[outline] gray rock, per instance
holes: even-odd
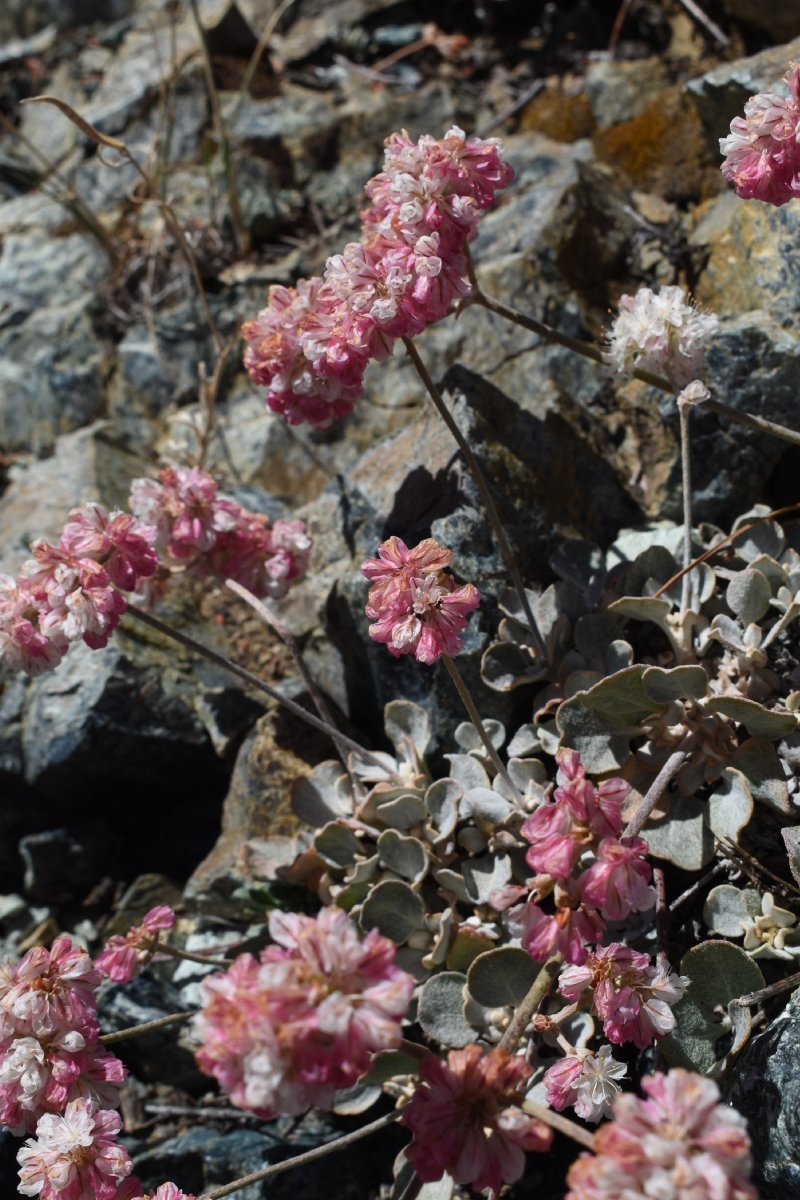
[[[110,345],[96,333],[90,311],[91,299],[82,298],[56,307],[42,307],[17,324],[8,324],[0,330],[0,440],[7,451],[27,451],[39,455],[51,452],[59,435],[81,428],[105,415],[107,402],[105,384],[106,364],[110,351]]]
[[[654,94],[666,88],[669,82],[669,74],[664,60],[656,58],[646,58],[626,62],[613,59],[602,59],[588,64],[584,83],[585,89],[597,127],[602,129],[631,120],[642,112],[653,102]]]
[[[121,1042],[112,1048],[139,1080],[155,1082],[180,1089],[197,1096],[207,1089],[209,1081],[196,1064],[192,1050],[181,1039],[181,1027],[169,1025]],[[184,1011],[179,994],[156,968],[147,968],[144,973],[125,985],[108,984],[98,994],[98,1015],[104,1034]],[[176,1177],[165,1174],[159,1182]]]
[[[20,840],[19,851],[25,865],[24,890],[33,901],[61,904],[82,900],[107,872],[108,864],[119,857],[121,845],[107,821],[94,819],[91,823],[71,829],[56,829],[28,835]]]
[[[111,268],[107,255],[94,239],[82,234],[72,234],[56,239],[43,239],[40,234],[11,233],[4,239],[0,262],[0,288],[6,315],[35,312],[46,308],[57,307],[85,299],[102,281],[110,276]]]
[[[38,31],[51,24],[62,30],[101,20],[106,21],[117,20],[129,13],[135,0],[6,0],[0,15],[0,38],[15,37],[31,37]]]
[[[755,1164],[753,1179],[758,1187],[761,1200],[782,1200],[800,1195],[800,991],[795,991],[785,1010],[760,1034],[751,1040],[738,1058],[726,1097],[748,1120]]]
[[[711,142],[716,146],[717,139],[727,136],[732,118],[742,115],[746,99],[761,91],[779,91],[787,95],[785,87],[780,81],[790,62],[800,56],[800,39],[796,24],[793,33],[795,40],[779,46],[773,46],[755,55],[726,63],[687,83],[685,90],[694,104]],[[779,5],[750,5],[754,10],[758,7],[764,14],[784,12],[788,6],[783,2]]]

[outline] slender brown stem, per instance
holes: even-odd
[[[736,998],[729,1003],[744,1006],[750,1006],[758,1003],[784,991],[791,990],[800,984],[800,973],[795,973],[751,993]]]
[[[399,1119],[401,1114],[396,1110],[355,1131],[285,1161],[268,1166],[205,1194],[206,1200],[219,1200],[249,1185],[278,1175],[322,1158],[332,1153],[348,1148],[368,1136],[390,1126]]]
[[[519,598],[520,604],[532,636],[542,657],[546,655],[545,646],[534,617],[518,566],[490,491],[476,457],[449,410],[420,356],[412,339],[404,337],[403,341],[409,357],[418,373],[437,411],[458,445],[481,496],[490,522],[495,533],[500,551]]]
[[[665,793],[669,785],[675,777],[688,756],[686,750],[678,749],[671,754],[662,767],[645,796],[641,804],[634,815],[623,830],[622,837],[627,838],[637,837],[643,828],[652,812]]]
[[[295,663],[321,719],[332,728],[336,728],[335,721],[325,700],[304,659],[296,640],[289,630],[263,602],[237,581],[229,578],[225,580],[225,586],[245,601],[278,635],[290,651]],[[333,739],[346,770],[350,774],[347,759],[347,746],[332,734]],[[351,782],[357,787],[357,780],[351,776]]]
[[[529,1023],[546,998],[563,962],[563,956],[558,952],[544,963],[527,994],[517,1008],[498,1045],[502,1049],[510,1053],[515,1050]]]
[[[190,6],[201,43],[203,67],[207,93],[211,110],[215,133],[217,139],[225,173],[226,187],[237,251],[244,256],[249,252],[249,240],[240,207],[234,162],[230,142],[222,113],[219,95],[213,73],[213,67],[207,41],[206,32],[201,19],[197,0],[189,0]]]
[[[187,951],[181,948],[159,942],[155,949],[155,953],[164,954],[182,960],[225,969],[232,965],[233,960],[226,958],[217,958]]]
[[[511,791],[511,795],[517,797],[521,803],[523,799],[518,789],[509,776],[506,768],[493,745],[469,690],[454,660],[448,655],[443,655],[442,658],[451,679],[465,707],[475,729],[499,775]]]
[[[109,1045],[176,1024],[183,1023],[191,1019],[196,1014],[191,1013],[179,1013],[171,1014],[100,1036],[99,1041],[105,1045]]]
[[[679,401],[680,450],[681,458],[683,516],[684,525],[683,536],[683,571],[681,587],[680,616],[685,616],[688,611],[691,593],[690,578],[690,567],[692,559],[692,490],[689,427],[691,405]]]
[[[603,352],[599,347],[569,336],[488,295],[475,283],[476,290],[467,298],[470,302],[479,304],[491,311],[553,343],[561,345],[601,365],[607,365]],[[702,407],[755,430],[769,434],[796,445],[800,445],[800,432],[764,418],[745,412],[716,399],[710,398],[702,402]],[[665,378],[635,367],[630,373],[635,378],[665,392],[674,393],[674,386]]]
[[[331,737],[334,741],[339,740],[361,758],[386,771],[386,763],[355,741],[268,685],[255,674],[195,639],[177,630],[133,605],[128,605],[126,613],[190,650],[200,654],[265,694],[308,724]]]
[[[526,1113],[536,1118],[589,1150],[594,1150],[594,1136],[591,1132],[551,1109],[546,1108],[526,1100],[523,1106]]]

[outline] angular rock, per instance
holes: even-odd
[[[800,991],[795,991],[787,1007],[761,1034],[751,1039],[737,1060],[726,1098],[747,1118],[753,1147],[754,1165],[753,1180],[758,1187],[761,1200],[780,1200],[800,1194]]]
[[[728,15],[766,33],[774,42],[786,41],[795,36],[800,28],[800,0],[781,0],[780,4],[766,5],[756,0],[722,0],[722,7]]]
[[[780,91],[786,94],[784,85],[780,82],[790,63],[800,55],[800,39],[797,35],[798,26],[795,20],[794,28],[787,36],[795,35],[794,40],[779,46],[773,46],[754,55],[723,64],[686,84],[686,91],[696,108],[712,145],[717,146],[717,139],[727,136],[733,118],[742,115],[746,100],[760,91]],[[759,6],[764,13],[784,13],[788,6],[782,3],[776,6]]]

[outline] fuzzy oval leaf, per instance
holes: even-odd
[[[510,802],[493,789],[487,788],[472,788],[465,793],[462,805],[462,815],[472,818],[479,828],[485,831],[503,824],[511,815],[512,809]]]
[[[425,804],[430,817],[428,825],[433,827],[430,831],[435,841],[449,837],[455,829],[459,813],[459,805],[464,793],[463,787],[455,779],[443,778],[433,783],[425,792]]]
[[[375,928],[398,945],[404,944],[413,933],[425,927],[423,903],[418,894],[406,884],[399,881],[387,880],[375,886],[364,902],[359,920],[360,927],[365,931]]]
[[[657,625],[667,633],[671,633],[668,619],[672,610],[672,605],[670,601],[658,598],[629,596],[621,598],[609,605],[609,612],[625,617],[641,621],[649,621]]]
[[[394,1174],[389,1200],[406,1200],[412,1193],[416,1200],[451,1200],[455,1189],[455,1182],[447,1172],[436,1182],[421,1184],[415,1171],[406,1158],[404,1151],[400,1151],[395,1160],[393,1168]]]
[[[729,942],[713,940],[694,947],[685,954],[680,965],[680,973],[689,977],[690,985],[686,993],[673,1010],[676,1021],[676,1031],[659,1042],[659,1050],[669,1065],[680,1066],[706,1074],[711,1072],[719,1061],[716,1048],[717,1043],[729,1026],[722,1023],[727,1014],[727,1006],[732,1000],[764,987],[764,980],[759,968],[743,950]]]
[[[589,773],[602,773],[621,768],[630,756],[629,739],[638,733],[642,721],[653,714],[657,707],[643,689],[642,678],[646,668],[638,664],[606,678],[587,691],[580,692],[562,704],[558,710],[556,722],[565,743],[580,753],[584,766]]]
[[[709,826],[718,839],[726,838],[735,844],[741,831],[751,818],[754,810],[753,799],[744,774],[739,770],[728,766],[722,771],[719,783],[709,798],[707,819]]]
[[[724,696],[716,696],[709,699],[708,704],[713,710],[742,724],[752,736],[760,736],[775,740],[788,736],[797,730],[797,718],[791,714],[769,710],[754,701],[740,697]]]
[[[449,776],[457,781],[465,790],[474,787],[490,787],[489,777],[480,762],[472,754],[450,753],[444,756],[449,760],[450,765]]]
[[[537,729],[533,724],[527,723],[522,725],[512,737],[507,748],[508,757],[524,757],[535,754],[541,749]]]
[[[465,860],[461,866],[468,894],[474,904],[487,904],[493,891],[509,882],[512,876],[512,867],[510,858],[506,855],[497,855],[489,854],[478,858]]]
[[[382,1087],[375,1084],[367,1084],[360,1081],[351,1087],[337,1091],[334,1095],[334,1102],[330,1110],[340,1116],[354,1116],[366,1111],[375,1104],[382,1094]]]
[[[790,869],[794,878],[796,883],[800,886],[800,829],[796,826],[786,827],[781,831],[787,852]]]
[[[703,920],[710,929],[723,936],[737,938],[742,937],[744,932],[743,922],[761,914],[761,899],[759,893],[752,889],[741,889],[729,884],[715,886],[709,893],[703,909]]]
[[[352,815],[352,798],[346,786],[348,778],[343,771],[341,761],[328,760],[316,766],[308,778],[296,779],[292,786],[292,807],[296,815],[313,827],[321,827],[338,817]]]
[[[648,666],[642,677],[643,689],[649,698],[659,704],[667,704],[675,700],[690,699],[700,699],[706,696],[708,691],[708,678],[704,669],[698,665],[684,665],[669,669]]]
[[[319,831],[314,839],[314,846],[317,852],[326,864],[337,869],[343,870],[352,865],[355,859],[364,854],[364,845],[351,830],[335,822],[330,822]]]
[[[424,801],[418,796],[410,793],[396,797],[385,802],[376,804],[375,811],[379,820],[389,826],[399,829],[409,829],[421,823],[427,815],[427,811]]]
[[[423,757],[429,745],[431,734],[430,716],[426,710],[409,700],[399,699],[387,703],[384,709],[384,727],[387,735],[401,754],[409,745],[414,748],[419,758]]]
[[[730,579],[726,592],[726,601],[728,605],[745,627],[760,620],[768,610],[772,592],[769,582],[759,570],[750,567],[737,573]]]
[[[542,668],[526,649],[513,642],[499,641],[489,646],[483,654],[481,662],[481,677],[486,685],[496,691],[508,692],[528,683],[534,682],[542,677]]]
[[[419,998],[417,1018],[424,1032],[443,1046],[451,1048],[461,1048],[477,1040],[478,1033],[466,1020],[464,1013],[466,976],[459,972],[446,971],[433,976],[422,987]]]
[[[747,562],[751,562],[762,554],[778,560],[785,545],[785,536],[781,527],[772,519],[757,519],[764,517],[769,510],[763,505],[756,505],[752,511],[739,517],[733,525],[734,532],[752,523],[752,527],[740,536],[735,538],[732,543],[736,555]]]
[[[417,838],[400,834],[396,829],[386,829],[378,838],[377,847],[381,862],[385,867],[413,883],[420,882],[425,876],[429,863],[428,857],[423,843]]]
[[[468,753],[477,753],[481,756],[485,756],[487,752],[483,743],[475,727],[471,721],[460,722],[453,735],[458,746]],[[505,727],[500,721],[490,718],[485,718],[483,722],[486,732],[493,747],[499,750],[504,743],[506,734]]]
[[[791,815],[794,810],[790,800],[787,782],[780,757],[773,743],[769,739],[754,737],[748,739],[738,747],[732,758],[730,765],[741,771],[745,777],[754,800],[767,806],[784,815]]]
[[[525,951],[515,947],[506,946],[489,950],[476,958],[467,972],[467,989],[471,998],[483,1007],[490,1008],[509,1006],[518,1006],[527,994],[542,967],[535,963]]]
[[[646,825],[641,835],[647,842],[652,855],[665,859],[683,870],[698,870],[710,861],[714,852],[714,840],[705,820],[705,805],[693,797],[674,796],[670,802],[669,816],[661,822]]]

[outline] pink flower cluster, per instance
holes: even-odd
[[[275,945],[265,948],[258,961],[249,953],[239,956],[227,972],[212,975],[203,981],[204,1005],[193,1026],[200,1047],[195,1054],[202,1070],[214,1075],[235,1104],[264,1118],[301,1113],[313,1105],[330,1107],[335,1091],[351,1086],[369,1067],[372,1053],[397,1045],[400,1039],[400,1024],[414,991],[413,978],[394,964],[395,944],[372,929],[361,942],[354,924],[342,910],[330,906],[314,918],[296,914],[272,913],[268,923]]]
[[[654,966],[649,956],[616,942],[588,953],[582,965],[570,965],[561,970],[558,989],[567,1000],[579,1003],[589,998],[593,1012],[603,1021],[603,1031],[611,1042],[619,1045],[630,1042],[642,1050],[655,1040],[672,1032],[676,1021],[671,1009],[683,995],[689,983],[688,979],[673,972],[661,960]]]
[[[637,369],[664,376],[677,391],[698,380],[703,372],[706,345],[718,327],[719,321],[715,314],[700,311],[680,286],[662,286],[657,293],[643,286],[632,296],[623,294],[619,301],[619,312],[609,331],[605,358],[616,372],[626,375]]]
[[[532,1072],[524,1061],[496,1047],[485,1052],[474,1044],[449,1053],[446,1063],[436,1057],[425,1058],[420,1068],[420,1082],[400,1121],[413,1133],[406,1154],[422,1182],[435,1182],[448,1173],[456,1183],[469,1185],[477,1191],[489,1189],[496,1195],[504,1184],[515,1182],[523,1175],[526,1151],[547,1151],[552,1142],[552,1130],[520,1108]]]
[[[63,935],[55,940],[50,950],[40,946],[30,950],[16,965],[5,959],[0,967],[0,1122],[18,1131],[32,1131],[43,1114],[61,1113],[73,1101],[87,1101],[99,1108],[115,1108],[126,1070],[121,1061],[101,1047],[96,1014],[95,990],[102,978],[83,949],[73,945],[69,937]]]
[[[115,1200],[119,1197],[118,1182],[130,1174],[132,1164],[127,1151],[115,1141],[122,1125],[119,1113],[106,1110],[95,1111],[89,1099],[75,1099],[66,1106],[63,1115],[45,1114],[38,1122],[35,1139],[28,1139],[18,1154],[20,1183],[17,1191],[26,1196],[37,1196],[42,1200]]]
[[[371,583],[365,614],[375,623],[368,628],[372,640],[386,644],[392,655],[414,654],[418,661],[431,664],[444,654],[454,656],[464,644],[460,635],[466,627],[468,614],[480,604],[480,594],[471,582],[459,587],[445,570],[452,562],[452,552],[442,547],[432,538],[426,539],[410,550],[399,537],[391,537],[379,547],[378,558],[367,559],[360,571]]]
[[[582,1154],[569,1170],[567,1200],[632,1200],[658,1197],[667,1200],[756,1200],[757,1193],[748,1180],[750,1168],[750,1145],[744,1119],[736,1112],[720,1103],[719,1089],[712,1080],[675,1067],[666,1074],[647,1077],[641,1084],[648,1098],[643,1100],[628,1094],[619,1097],[613,1107],[614,1120],[599,1128],[595,1136],[595,1154]]]
[[[234,579],[259,597],[282,598],[290,585],[305,574],[311,547],[311,540],[302,521],[279,519],[271,524],[268,516],[249,512],[234,501],[219,494],[218,485],[208,473],[196,468],[168,467],[160,471],[156,480],[145,478],[133,480],[129,506],[136,517],[154,530],[154,547],[165,566],[190,568],[199,574]]]
[[[731,122],[730,134],[720,140],[720,152],[726,158],[721,168],[724,178],[734,185],[737,195],[745,199],[754,198],[779,207],[800,194],[800,62],[793,62],[783,78],[790,92],[788,97],[769,92],[756,94],[745,103],[744,118],[738,117]]]
[[[169,906],[163,905],[152,909],[145,914],[140,925],[132,927],[125,936],[115,935],[108,939],[99,955],[95,958],[95,967],[115,983],[128,983],[151,958],[158,944],[160,931],[172,929],[175,921],[175,913]]]
[[[555,905],[554,915],[546,914],[534,900],[508,913],[508,927],[534,959],[541,962],[558,950],[569,963],[584,963],[588,954],[587,943],[599,941],[607,921],[625,920],[631,913],[649,909],[654,904],[654,891],[650,885],[650,868],[645,859],[649,847],[641,838],[620,839],[623,823],[621,811],[630,786],[618,777],[603,781],[596,788],[587,778],[578,753],[564,748],[557,755],[559,765],[554,800],[539,807],[523,824],[520,832],[530,844],[525,861],[538,873],[532,882],[539,898],[552,891]],[[584,860],[587,850],[595,856],[589,864]]]
[[[479,213],[492,205],[496,192],[514,178],[512,168],[504,161],[498,140],[469,137],[455,126],[440,140],[425,135],[415,144],[404,130],[387,138],[383,171],[367,183],[365,191],[372,204],[362,213],[363,237],[327,260],[324,276],[301,281],[296,288],[271,287],[266,308],[242,328],[249,345],[244,360],[252,381],[268,387],[267,402],[272,411],[283,415],[290,424],[308,422],[319,429],[348,414],[362,391],[367,362],[389,356],[396,338],[410,338],[448,313],[455,299],[469,292],[465,246],[475,234]]]
[[[258,596],[281,597],[305,572],[312,543],[301,520],[277,520],[271,526],[268,517],[247,512],[233,501],[219,496],[216,482],[204,471],[174,467],[161,471],[158,480],[138,479],[131,485],[131,515],[90,502],[71,512],[57,545],[40,538],[31,545],[32,555],[16,579],[0,574],[0,665],[36,676],[57,666],[72,644],[81,640],[93,649],[104,648],[127,606],[125,591],[153,600],[164,591],[173,569],[190,567],[197,573],[235,579]]]
[[[574,1108],[576,1115],[587,1121],[596,1122],[611,1115],[611,1107],[620,1091],[619,1080],[627,1074],[626,1065],[614,1060],[610,1046],[602,1045],[596,1055],[587,1050],[573,1049],[546,1071],[543,1078],[548,1104],[559,1112],[568,1106]]]

